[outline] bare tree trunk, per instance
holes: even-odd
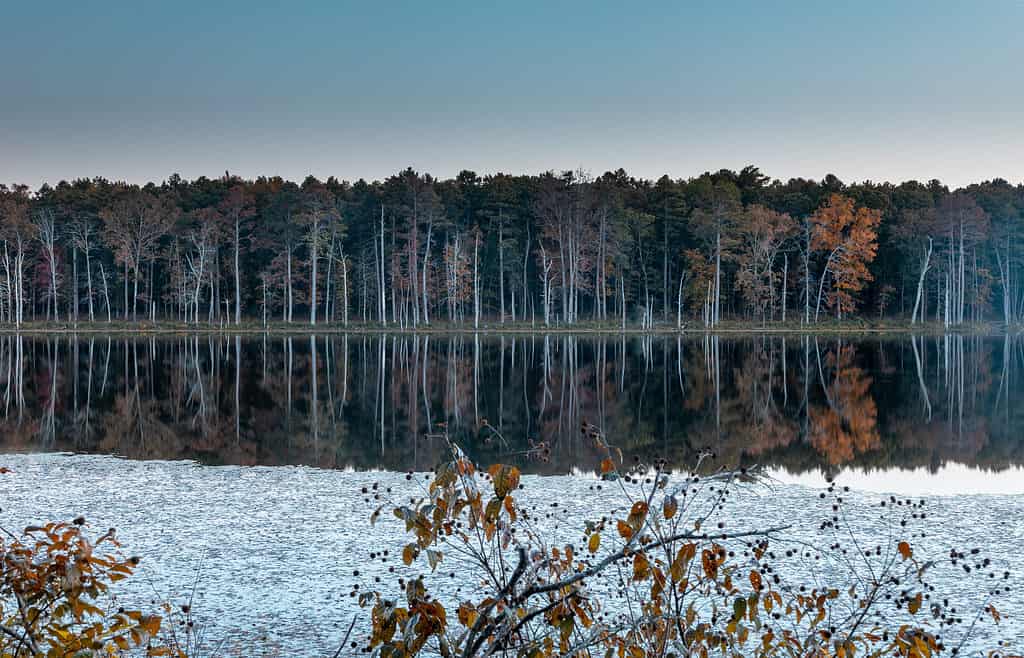
[[[347,266],[344,254],[342,254],[340,264],[342,271],[343,301],[343,318],[344,326],[348,328],[349,320],[349,288],[347,278]]]
[[[474,271],[473,275],[474,299],[474,328],[479,328],[479,323],[481,307],[480,302],[479,277],[479,232],[477,232],[474,239]]]
[[[94,295],[93,290],[91,273],[90,250],[88,243],[86,243],[84,251],[85,258],[87,285],[88,302],[89,318],[90,322],[94,322],[94,304],[93,299]]]
[[[499,286],[500,308],[500,324],[504,324],[505,318],[505,301],[504,278],[503,239],[503,210],[499,207],[499,226],[498,241],[499,263]]]
[[[817,297],[817,301],[815,309],[815,322],[819,321],[818,320],[823,290],[824,283],[830,270],[831,264],[837,252],[836,250],[833,250],[828,257],[819,282],[819,287]]]
[[[310,316],[310,325],[316,326],[318,300],[317,299],[317,271],[319,256],[319,217],[314,215],[312,224],[310,240],[311,281]]]
[[[960,224],[959,245],[958,289],[957,310],[957,323],[962,324],[964,320],[965,292],[964,293],[965,279],[965,264],[964,231],[963,223],[962,219]]]
[[[72,306],[71,313],[73,321],[77,324],[78,320],[78,308],[79,304],[78,297],[78,284],[77,261],[77,249],[72,245],[73,266],[72,269],[72,300],[71,304]]]
[[[1004,263],[998,248],[996,248],[995,253],[1000,274],[1000,281],[1002,289],[1004,321],[1008,327],[1012,322],[1012,314],[1009,269],[1009,245],[1007,245],[1007,258]]]
[[[677,329],[682,329],[682,319],[683,297],[683,287],[685,276],[685,272],[681,272],[679,282],[677,297]]]
[[[138,291],[139,278],[138,263],[132,268],[133,278],[133,290],[132,309],[131,316],[133,320],[137,320],[137,313]]]
[[[101,278],[103,285],[103,291],[107,315],[107,319],[108,325],[112,321],[110,301],[108,289],[107,278],[102,261],[100,262]]]
[[[286,321],[291,324],[293,315],[293,301],[292,278],[292,270],[291,266],[292,254],[292,244],[286,245],[287,253],[286,276],[286,293],[287,299],[286,312]]]
[[[524,247],[523,268],[522,278],[523,284],[522,302],[523,310],[523,316],[525,320],[527,300],[529,298],[527,274],[528,270],[528,261],[531,241],[531,237],[529,231],[529,224],[527,224],[527,239]]]
[[[380,319],[382,326],[387,326],[386,307],[386,294],[385,253],[385,241],[384,232],[385,228],[384,217],[384,206],[382,202],[381,206],[380,225],[380,256],[379,289],[379,303]]]
[[[787,299],[788,265],[788,254],[784,254],[784,265],[780,296],[781,298],[782,308],[781,319],[782,323],[786,323]]]
[[[234,221],[234,261],[235,295],[235,309],[234,318],[236,326],[240,324],[241,303],[240,268],[240,216],[236,213]]]
[[[429,324],[428,295],[428,279],[427,279],[432,235],[433,213],[431,210],[428,221],[428,228],[423,259],[422,276],[423,317],[424,319],[424,324]]]
[[[620,289],[621,323],[621,328],[624,332],[626,328],[626,302],[624,286],[624,277],[620,271],[619,277]]]
[[[916,324],[917,320],[918,312],[921,303],[926,275],[930,267],[930,260],[933,249],[933,242],[930,236],[928,238],[928,246],[923,259],[918,281],[915,301],[912,314],[911,324]],[[925,319],[922,316],[922,321]]]
[[[805,303],[804,324],[808,325],[810,322],[810,271],[809,266],[811,233],[809,220],[805,220],[804,233],[805,244],[804,245],[804,268],[805,274],[804,297]]]
[[[720,312],[719,308],[721,291],[721,230],[719,229],[716,234],[716,255],[715,274],[714,289],[713,310],[712,325],[717,326],[720,319]]]
[[[663,228],[663,320],[667,321],[668,317],[668,307],[669,271],[668,246],[668,230],[667,217],[665,217]],[[677,309],[678,312],[678,304]]]

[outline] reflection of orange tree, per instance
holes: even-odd
[[[856,454],[877,450],[881,444],[877,426],[877,407],[870,391],[872,380],[863,369],[854,364],[856,352],[852,345],[839,345],[837,352],[830,352],[825,358],[826,369],[833,370],[831,385],[826,385],[822,376],[827,405],[813,405],[809,408],[810,440],[814,448],[825,457],[830,464],[839,464],[852,460]]]

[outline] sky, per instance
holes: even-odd
[[[342,2],[171,2],[109,0],[105,2],[0,2],[0,182],[30,184],[96,176],[138,182],[222,175],[380,179],[408,166],[445,178],[461,171],[522,173],[581,168],[597,174],[621,167],[636,176],[682,178],[753,163],[774,178],[839,176],[843,181],[939,179],[954,187],[995,177],[1024,182],[1024,0],[857,2],[604,2]]]

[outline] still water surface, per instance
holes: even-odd
[[[444,429],[478,460],[518,461],[525,471],[548,474],[594,469],[600,454],[580,428],[594,426],[629,457],[664,457],[679,465],[691,464],[702,450],[716,453],[719,464],[759,463],[793,474],[902,469],[937,474],[956,464],[987,475],[972,484],[962,469],[950,474],[950,484],[982,485],[1024,463],[1024,396],[1022,339],[1002,337],[859,339],[766,336],[734,338],[519,336],[331,336],[300,337],[46,338],[0,337],[0,448],[8,452],[62,451],[120,455],[135,459],[192,459],[204,464],[301,465],[329,468],[420,470],[434,466],[443,446],[434,435]]]
[[[130,598],[182,598],[202,564],[198,608],[219,635],[229,635],[252,655],[254,645],[274,647],[282,655],[329,655],[355,612],[348,595],[354,566],[366,572],[365,553],[400,541],[401,528],[381,524],[370,534],[360,488],[378,480],[402,487],[405,471],[428,471],[442,456],[444,430],[479,461],[515,462],[527,473],[527,495],[557,495],[565,514],[586,515],[596,503],[591,482],[601,455],[588,433],[600,432],[630,460],[663,457],[680,466],[692,465],[700,453],[714,453],[716,465],[764,464],[779,482],[737,503],[735,518],[770,523],[778,519],[813,526],[830,513],[813,505],[826,476],[852,487],[851,504],[866,518],[881,492],[928,494],[937,551],[975,541],[1015,574],[1024,567],[1020,549],[1024,542],[1024,382],[1024,343],[1016,337],[948,337],[868,339],[763,336],[729,338],[521,336],[331,336],[281,337],[184,336],[174,338],[0,337],[0,451],[0,463],[14,470],[0,479],[1,524],[12,527],[84,513],[97,528],[117,527],[132,552],[144,555],[143,569],[129,587]],[[1024,597],[1012,597],[1001,610],[1006,618],[999,636],[1024,642]],[[955,578],[936,585],[970,598],[969,584]]]

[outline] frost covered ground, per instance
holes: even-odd
[[[353,584],[378,574],[391,587],[396,576],[387,572],[392,563],[369,560],[369,554],[401,545],[402,529],[393,518],[370,529],[362,488],[377,482],[398,494],[411,489],[404,473],[331,471],[302,467],[210,467],[187,462],[129,461],[107,456],[33,454],[2,456],[2,464],[14,472],[0,476],[0,524],[13,531],[28,524],[83,515],[98,532],[115,526],[129,553],[143,557],[141,569],[124,590],[123,599],[144,604],[151,600],[185,601],[201,565],[194,607],[210,638],[224,638],[242,656],[331,656],[358,608],[349,594]],[[1011,585],[1021,583],[1017,573],[1024,565],[1024,494],[928,496],[929,534],[936,546],[983,547],[1001,574],[1005,567],[1012,572]],[[525,496],[547,510],[552,531],[578,541],[577,525],[559,519],[598,515],[619,501],[611,488],[597,489],[593,476],[544,477],[525,476]],[[734,527],[789,523],[815,527],[828,513],[810,480],[800,483],[783,483],[734,499],[728,512]],[[876,529],[878,493],[854,490],[848,496],[850,521],[868,539]],[[1013,640],[1018,650],[1024,642],[1024,593],[1023,589],[1000,602],[1005,619],[998,635]],[[934,585],[945,595],[970,598],[964,590],[985,581],[949,578]]]

